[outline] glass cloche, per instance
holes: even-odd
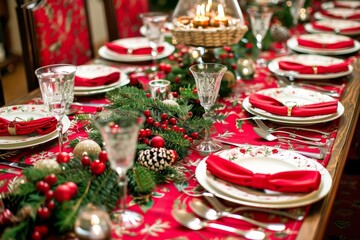
[[[182,43],[188,45],[202,47],[218,47],[238,43],[248,29],[244,22],[243,15],[237,0],[180,0],[177,5],[173,14],[172,19],[173,28],[171,31],[177,43]]]

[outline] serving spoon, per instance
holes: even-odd
[[[190,208],[199,216],[208,220],[216,220],[222,217],[228,217],[244,221],[255,225],[272,231],[282,231],[286,228],[285,224],[279,223],[264,223],[238,214],[234,214],[229,212],[223,211],[216,211],[216,210],[209,207],[200,200],[198,199],[193,199],[189,204]]]
[[[180,209],[176,209],[172,210],[172,215],[177,222],[190,229],[195,230],[200,230],[206,227],[208,227],[225,231],[233,233],[244,237],[248,239],[259,240],[261,240],[265,238],[265,234],[263,231],[255,230],[242,230],[238,229],[228,226],[216,223],[204,221],[201,221],[201,219],[197,217],[193,214],[184,210]]]
[[[325,143],[321,142],[317,142],[311,141],[302,140],[294,138],[282,136],[276,136],[265,130],[257,127],[254,127],[253,129],[256,134],[261,137],[269,141],[274,141],[280,139],[290,140],[293,141],[309,145],[316,146],[324,146],[326,145],[326,141]]]

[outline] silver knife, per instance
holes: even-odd
[[[32,164],[28,164],[20,162],[14,162],[0,161],[0,165],[5,165],[10,167],[22,169],[26,169],[26,168],[34,166]]]

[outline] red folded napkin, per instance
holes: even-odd
[[[17,120],[12,121],[2,118],[0,118],[0,136],[24,135],[36,134],[41,135],[47,134],[52,132],[56,129],[58,121],[55,117],[43,117],[45,118],[34,119],[36,120],[22,121],[15,121]]]
[[[349,70],[349,63],[347,62],[342,62],[337,64],[327,65],[329,66],[315,65],[312,66],[308,65],[304,65],[302,64],[289,61],[279,61],[278,64],[280,69],[285,70],[295,71],[301,74],[322,74],[333,73],[344,72]]]
[[[336,28],[331,27],[322,25],[315,22],[311,23],[313,29],[323,31],[329,31],[331,32],[338,31],[338,29]],[[339,25],[339,32],[343,33],[347,33],[360,31],[360,26],[354,27],[345,28],[341,28]]]
[[[287,106],[272,97],[257,93],[254,93],[249,96],[249,101],[252,106],[266,111],[270,113],[282,116],[304,117],[308,117],[312,116],[332,114],[337,112],[338,102],[337,100],[318,103],[304,105],[302,106]]]
[[[350,19],[348,20],[355,19],[359,19],[360,17],[360,13],[355,13],[351,15],[347,16],[341,15],[337,15],[323,9],[321,9],[320,12],[322,15],[327,16],[332,18],[341,19]]]
[[[343,3],[340,1],[335,1],[333,2],[334,6],[334,7],[339,8],[347,8],[356,9],[360,8],[360,4],[358,5],[354,5],[354,8],[351,4]]]
[[[314,41],[313,41],[299,37],[298,36],[297,41],[300,46],[310,47],[310,48],[329,49],[337,49],[350,48],[354,46],[354,40],[352,39],[341,41],[340,41],[333,43],[322,43]]]
[[[152,47],[141,47],[133,49],[130,49],[113,42],[109,42],[104,45],[107,47],[107,48],[117,53],[122,54],[142,55],[146,55],[151,54],[152,49],[150,48]],[[164,49],[164,47],[163,46],[159,46],[157,49],[160,54]]]
[[[233,183],[243,186],[256,188],[259,189],[266,189],[281,192],[295,192],[304,193],[311,192],[319,188],[321,181],[321,175],[318,171],[312,170],[301,170],[287,171],[271,174],[255,173],[247,169],[242,167],[235,163],[212,154],[206,159],[207,169],[211,174],[224,180]]]
[[[92,87],[97,86],[108,85],[115,82],[119,80],[120,76],[120,72],[114,72],[106,76],[104,76],[93,78],[84,78],[79,76],[75,76],[75,86],[87,86]]]

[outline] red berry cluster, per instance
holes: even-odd
[[[142,113],[145,115],[146,119],[145,123],[150,126],[152,126],[156,128],[160,128],[167,131],[173,131],[182,133],[184,139],[187,139],[191,144],[193,141],[193,139],[197,139],[200,135],[196,132],[194,132],[189,135],[186,132],[185,128],[177,126],[178,120],[174,117],[169,117],[167,113],[162,113],[160,117],[161,121],[157,121],[153,118],[150,110],[146,110]],[[149,138],[153,135],[151,129],[147,128],[145,129],[141,129],[139,132],[139,137],[140,141],[153,147],[164,147],[165,143],[163,139],[161,138],[163,142],[163,143],[159,144],[160,138],[159,136],[153,137],[150,142]],[[189,116],[191,117],[193,113],[189,112]]]
[[[98,158],[93,161],[88,157],[90,156],[85,155],[81,158],[81,162],[84,167],[90,167],[90,171],[95,175],[100,175],[105,171],[106,167],[106,163],[108,160],[108,156],[106,151],[104,150],[99,153]]]

